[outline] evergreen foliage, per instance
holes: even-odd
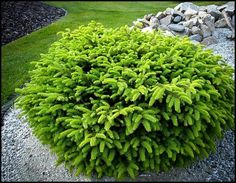
[[[17,104],[22,110],[22,115],[26,115],[34,134],[41,140],[43,144],[48,144],[58,157],[57,164],[64,163],[66,167],[76,174],[84,173],[88,175],[95,172],[98,177],[106,176],[113,176],[119,179],[128,175],[134,179],[140,172],[151,171],[166,171],[175,166],[185,166],[198,158],[207,157],[216,147],[215,142],[216,138],[221,138],[224,130],[234,127],[233,103],[234,99],[234,83],[232,78],[233,68],[227,65],[221,57],[213,54],[211,50],[203,50],[202,46],[192,44],[188,38],[170,37],[164,36],[161,32],[143,33],[137,28],[130,29],[126,26],[114,29],[106,29],[100,23],[92,22],[87,26],[81,26],[73,31],[68,30],[59,33],[63,36],[58,41],[52,44],[47,54],[42,54],[39,61],[32,62],[35,66],[34,70],[30,71],[31,80],[23,89],[15,89],[21,95],[17,100]]]

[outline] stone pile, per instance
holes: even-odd
[[[149,31],[157,30],[159,29],[165,32],[166,35],[174,36],[175,35],[184,36],[188,36],[193,42],[198,43],[200,42],[206,45],[217,43],[217,39],[212,35],[216,28],[221,28],[229,26],[227,20],[231,25],[231,27],[235,28],[235,5],[234,1],[232,1],[220,6],[214,5],[202,6],[198,6],[190,2],[184,2],[179,4],[174,8],[168,8],[163,12],[158,12],[156,15],[152,14],[145,15],[143,18],[133,22],[133,26],[138,27],[144,32]],[[225,18],[224,13],[226,16]],[[233,32],[234,35],[234,29]]]

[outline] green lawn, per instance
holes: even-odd
[[[30,62],[39,58],[41,53],[46,53],[51,43],[52,43],[58,39],[56,33],[65,29],[66,28],[74,29],[80,25],[89,23],[92,19],[102,23],[107,27],[116,27],[127,24],[128,25],[132,25],[132,21],[142,17],[146,14],[151,13],[156,13],[164,10],[168,7],[175,7],[179,2],[175,1],[171,1],[133,2],[87,2],[80,2],[76,1],[68,2],[61,2],[63,1],[55,2],[51,1],[45,3],[58,7],[64,8],[68,13],[66,16],[48,26],[41,29],[8,44],[2,47],[2,60],[1,65],[2,69],[1,92],[1,106],[9,100],[14,94],[15,87],[19,87],[25,83],[29,78],[28,71],[31,67]],[[198,2],[195,4],[222,4],[225,2],[216,2],[207,1],[203,2]]]

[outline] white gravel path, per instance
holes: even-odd
[[[4,116],[3,121],[4,125],[1,130],[2,143],[1,166],[1,181],[64,181],[97,181],[99,180],[88,178],[84,176],[74,177],[61,165],[56,168],[54,164],[56,159],[55,155],[51,154],[48,148],[40,143],[34,136],[27,123],[17,117],[20,111],[12,106]],[[156,174],[154,173],[140,175],[135,181],[235,181],[235,136],[234,131],[227,131],[222,141],[218,143],[216,154],[212,154],[209,158],[203,160],[196,163],[190,167],[185,169],[174,169],[169,172]],[[230,65],[234,66],[235,62],[235,43],[226,39],[224,37],[232,32],[226,28],[216,29],[214,34],[220,43],[214,45],[210,45],[209,48],[211,48],[217,53],[222,55],[227,60]],[[108,178],[104,178],[99,181],[111,181],[114,179]]]

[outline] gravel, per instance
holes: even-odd
[[[32,134],[32,130],[29,128],[28,123],[24,122],[26,118],[19,119],[17,117],[21,110],[16,109],[12,106],[3,117],[4,125],[2,128],[2,152],[1,156],[2,160],[1,169],[1,180],[4,181],[112,181],[115,179],[106,177],[102,179],[98,180],[94,178],[88,178],[82,175],[78,177],[72,176],[61,164],[59,167],[55,167],[56,156],[50,152],[47,146],[41,144],[36,137]],[[182,181],[186,182],[193,181],[209,181],[213,182],[218,181],[235,181],[235,135],[234,131],[230,130],[225,133],[223,140],[218,142],[216,153],[201,161],[196,162],[187,168],[175,168],[168,172],[162,172],[158,174],[152,173],[140,174],[135,181]],[[225,38],[232,32],[226,28],[217,28],[214,34],[215,35],[219,43],[206,47],[213,49],[215,53],[222,55],[230,65],[235,66],[235,61],[234,57],[235,51],[235,43]],[[128,182],[131,179],[127,179]]]
[[[1,1],[1,33],[2,31],[1,38],[1,44],[4,45],[21,37],[34,31],[52,23],[54,21],[58,19],[66,14],[65,10],[61,8],[53,7],[39,1]]]

